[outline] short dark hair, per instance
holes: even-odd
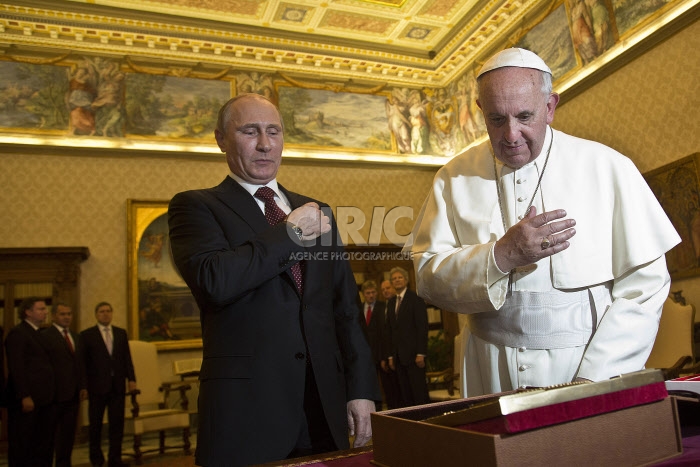
[[[52,303],[51,314],[54,315],[55,315],[57,311],[59,306],[62,306],[71,309],[71,306],[65,302],[63,301],[58,301],[54,303]]]
[[[34,307],[36,303],[41,301],[45,302],[47,299],[36,296],[31,296],[33,297],[28,297],[23,300],[20,304],[18,310],[18,316],[20,321],[26,319],[26,312]]]
[[[363,292],[367,290],[373,289],[376,290],[377,288],[376,282],[372,280],[366,280],[361,286],[361,291]]]
[[[101,302],[99,302],[95,307],[95,313],[97,313],[98,309],[103,306],[109,306],[110,310],[114,311],[112,306],[109,302],[103,301]]]

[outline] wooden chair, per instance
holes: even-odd
[[[127,394],[130,399],[131,410],[125,418],[124,432],[134,436],[133,444],[135,463],[142,464],[142,454],[157,451],[162,455],[166,449],[177,448],[183,448],[186,455],[191,454],[190,433],[190,416],[188,410],[188,401],[186,393],[191,387],[187,382],[162,383],[160,374],[157,351],[154,344],[142,341],[130,340],[129,344],[136,375],[138,389]],[[157,448],[142,450],[142,435],[151,432],[159,432],[159,444]],[[182,430],[182,443],[174,446],[165,446],[166,431],[174,429]],[[180,408],[168,408],[168,396],[175,391],[179,392]]]
[[[453,366],[440,371],[430,372],[426,372],[426,376],[429,392],[429,399],[433,402],[457,399],[461,398],[459,383],[459,372],[454,370],[461,367],[461,334],[454,337],[453,356]]]
[[[657,368],[663,371],[665,379],[673,379],[678,377],[682,374],[696,373],[700,369],[700,365],[695,365],[694,342],[694,330],[695,310],[693,305],[683,305],[667,298],[663,306],[658,332],[651,352],[646,363],[646,368]]]

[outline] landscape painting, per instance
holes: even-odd
[[[633,28],[638,24],[650,17],[654,13],[670,3],[675,3],[675,0],[612,0],[618,30],[620,35],[625,33]]]
[[[391,133],[389,129],[386,107],[387,97],[380,95],[360,94],[283,86],[278,88],[279,104],[285,127],[285,145],[314,146],[327,148],[363,150],[379,152],[390,152],[394,148]]]
[[[577,66],[573,43],[569,28],[565,6],[563,3],[522,37],[515,46],[533,51],[539,55],[551,68],[554,79],[558,79]]]
[[[163,137],[169,139],[199,139],[206,138],[214,142],[213,132],[215,128],[218,112],[221,106],[228,101],[231,95],[231,86],[229,81],[222,81],[134,73],[128,75],[126,81],[126,113],[127,117],[126,132],[131,135]]]
[[[43,130],[60,130],[64,132],[68,130],[69,112],[67,101],[69,76],[68,68],[50,65],[41,65],[4,61],[0,61],[0,127]]]

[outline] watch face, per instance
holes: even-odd
[[[303,232],[302,229],[297,226],[295,226],[292,228],[293,230],[300,240],[301,240],[303,236]]]

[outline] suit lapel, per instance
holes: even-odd
[[[213,189],[216,196],[233,211],[238,214],[241,220],[246,223],[256,232],[260,232],[265,230],[270,227],[262,211],[253,197],[239,184],[228,175],[225,180],[218,186]]]

